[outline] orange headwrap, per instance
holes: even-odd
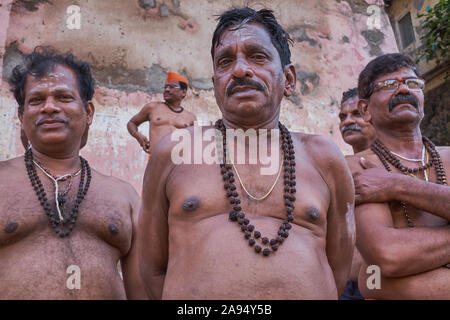
[[[174,72],[169,71],[166,79],[166,83],[174,81],[177,81],[184,82],[187,86],[188,82],[185,77],[181,75]]]

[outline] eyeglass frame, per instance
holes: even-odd
[[[399,89],[401,83],[405,84],[408,88],[410,90],[415,90],[413,91],[422,90],[425,86],[425,80],[421,78],[413,77],[407,77],[409,78],[393,79],[388,79],[381,81],[380,81],[373,85],[371,85],[371,90],[370,90],[368,95],[366,96],[370,97],[373,93],[380,91],[394,91]],[[394,88],[396,89],[388,89],[382,90],[380,85],[385,83],[389,81],[395,81],[399,84]],[[422,88],[413,89],[409,87],[407,83],[409,79],[410,80],[418,81],[419,85],[421,83]]]
[[[173,89],[181,89],[181,88],[180,86],[176,86],[168,84],[165,84],[164,86],[164,90],[168,88]]]

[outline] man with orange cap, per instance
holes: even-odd
[[[161,138],[170,133],[176,129],[192,126],[196,120],[196,116],[186,110],[181,106],[181,102],[186,96],[188,83],[185,77],[174,72],[169,71],[165,82],[163,96],[165,102],[152,102],[145,105],[140,112],[131,118],[127,124],[127,128],[129,132],[139,143],[145,152],[150,154],[153,148]],[[149,138],[138,131],[138,126],[147,121],[150,121]]]

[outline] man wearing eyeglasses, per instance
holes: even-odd
[[[161,138],[170,133],[176,129],[192,126],[196,120],[196,116],[183,108],[180,103],[186,96],[188,83],[185,77],[174,72],[169,71],[166,80],[163,94],[164,102],[152,102],[145,105],[140,112],[131,118],[127,124],[127,128],[130,134],[135,138],[146,153],[150,154],[153,148]],[[150,123],[149,134],[149,138],[138,131],[138,126],[147,121]]]
[[[399,54],[386,54],[371,61],[360,74],[358,85],[359,100],[358,105],[363,114],[364,120],[372,123],[376,131],[377,138],[368,150],[359,153],[348,160],[355,181],[356,203],[355,213],[357,241],[357,247],[365,261],[359,276],[359,289],[364,297],[376,299],[450,299],[450,226],[450,189],[447,185],[447,177],[450,167],[450,147],[435,147],[433,143],[421,134],[420,123],[424,115],[424,97],[423,92],[424,82],[410,57]]]

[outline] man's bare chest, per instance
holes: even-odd
[[[174,170],[167,187],[170,204],[169,214],[175,219],[193,223],[221,214],[229,214],[237,205],[245,213],[251,216],[269,217],[282,221],[287,218],[285,183],[282,174],[277,180],[277,175],[270,176],[263,180],[254,175],[251,175],[249,170],[242,170],[239,180],[236,174],[234,184],[237,197],[227,195],[227,191],[218,165],[205,165],[201,166],[189,165]],[[314,169],[297,165],[295,192],[293,200],[294,208],[293,212],[294,218],[293,223],[310,229],[325,228],[330,199],[329,189],[320,176]],[[249,194],[258,197],[268,196],[261,200],[253,200]],[[238,198],[240,203],[231,203],[233,198]]]
[[[410,225],[414,227],[428,227],[426,228],[444,226],[448,224],[446,220],[437,216],[424,211],[418,209],[406,203],[401,204],[399,201],[394,201],[389,203],[389,206],[394,224],[395,228],[405,228]]]
[[[395,228],[404,228],[409,226],[420,227],[435,227],[447,225],[447,221],[437,216],[425,211],[418,209],[407,203],[398,201],[389,201],[389,207]],[[424,171],[422,171],[415,173],[410,173],[409,175],[414,178],[431,182],[436,183],[437,177],[434,166]],[[386,169],[381,163],[378,157],[372,154],[369,159],[383,168]],[[399,170],[392,165],[388,164],[392,173],[398,174],[402,174]],[[414,164],[407,164],[412,168],[420,167],[418,163]]]
[[[185,112],[178,113],[168,110],[155,110],[150,116],[150,127],[168,126],[177,128],[177,129],[181,128],[185,128],[189,126],[191,121],[191,117]]]
[[[88,193],[79,207],[78,215],[71,233],[86,234],[97,238],[118,249],[123,253],[127,252],[131,243],[132,229],[130,210],[129,205],[117,197],[99,196],[95,196],[95,192]],[[18,242],[37,233],[46,232],[55,239],[59,238],[51,226],[49,218],[46,214],[33,190],[26,185],[22,190],[12,190],[3,195],[0,199],[2,206],[0,210],[0,247],[13,244]],[[62,216],[68,215],[69,211],[73,209],[75,196],[72,193],[67,195],[67,201],[60,209]],[[56,212],[56,208],[54,198],[49,188],[45,188],[49,191],[47,196],[53,212]]]

